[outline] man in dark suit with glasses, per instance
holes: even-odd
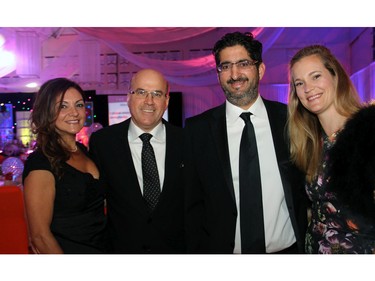
[[[186,202],[186,226],[187,248],[189,253],[253,253],[257,254],[274,253],[295,253],[302,252],[304,248],[304,236],[307,218],[303,186],[303,177],[290,162],[289,157],[288,137],[285,133],[285,126],[287,118],[287,108],[285,104],[264,99],[259,95],[259,83],[265,72],[266,68],[262,58],[262,44],[253,38],[251,33],[234,32],[225,35],[215,45],[212,52],[215,57],[218,78],[226,98],[225,103],[194,117],[188,118],[185,123],[185,134],[184,163]]]
[[[172,254],[185,253],[183,199],[182,172],[182,129],[174,126],[165,121],[162,117],[169,104],[169,88],[168,83],[160,72],[150,69],[143,69],[134,75],[131,80],[128,101],[131,117],[123,122],[101,129],[91,135],[89,145],[90,151],[100,170],[100,176],[107,184],[107,209],[109,237],[113,253],[158,254],[168,253]]]

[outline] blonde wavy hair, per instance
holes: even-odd
[[[311,45],[301,49],[294,55],[289,64],[289,91],[288,112],[289,116],[287,125],[290,137],[290,145],[291,159],[306,175],[306,181],[311,182],[319,172],[322,155],[322,129],[319,121],[316,115],[307,110],[299,101],[291,72],[294,65],[304,57],[315,55],[321,60],[324,66],[332,76],[336,84],[336,94],[334,98],[334,105],[338,113],[348,118],[361,108],[361,103],[357,92],[348,75],[341,64],[335,57],[327,47],[320,45]]]

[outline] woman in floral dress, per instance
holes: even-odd
[[[291,151],[292,159],[306,175],[306,192],[311,202],[311,217],[306,236],[306,252],[326,254],[353,253],[363,254],[375,253],[375,205],[374,201],[375,173],[375,105],[361,105],[358,95],[343,67],[326,47],[319,45],[312,45],[299,50],[291,60],[290,67],[289,121],[288,126],[291,139]]]

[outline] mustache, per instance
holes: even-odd
[[[228,80],[227,81],[228,84],[231,84],[237,82],[243,82],[248,81],[248,78],[244,77],[239,77],[241,78],[235,79],[231,78]]]

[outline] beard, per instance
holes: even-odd
[[[225,83],[221,82],[221,85],[227,100],[232,104],[239,107],[244,107],[248,106],[253,103],[256,99],[258,95],[259,77],[257,74],[256,76],[252,82],[247,88],[242,91],[234,91],[227,86],[229,83],[229,85],[233,83],[241,81],[245,82],[250,80],[246,77],[239,77],[239,78],[235,80],[231,78],[231,79],[227,80]]]

